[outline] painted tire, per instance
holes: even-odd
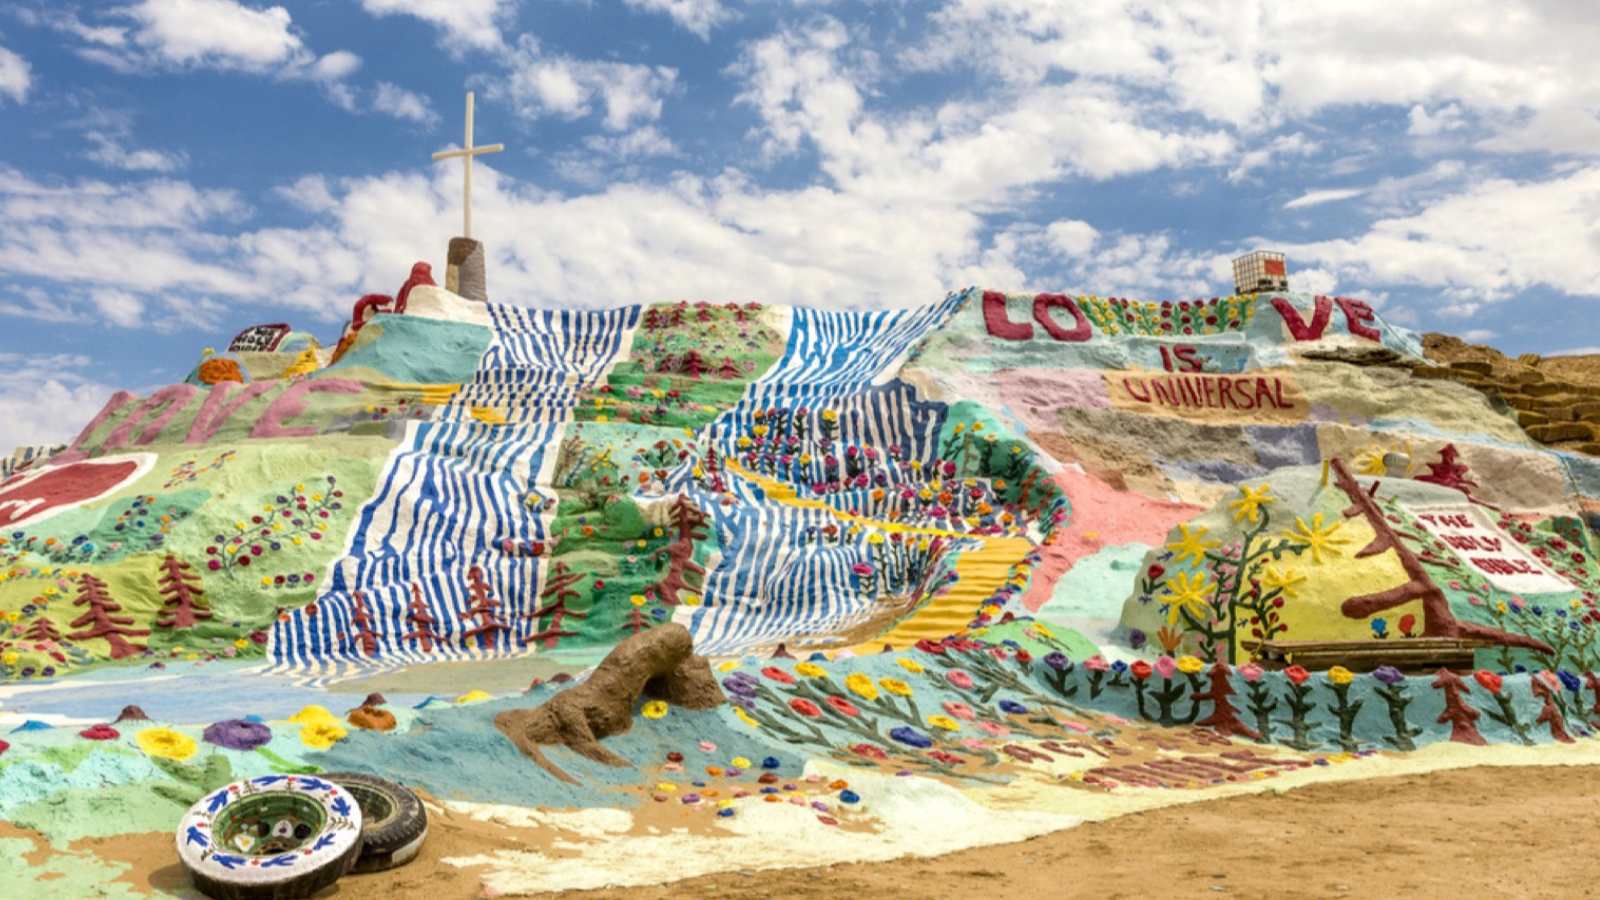
[[[340,785],[356,798],[362,810],[363,832],[362,851],[353,868],[356,873],[376,872],[404,865],[417,855],[427,835],[427,816],[420,799],[410,790],[399,784],[372,776],[356,773],[333,772],[320,776]]]
[[[176,834],[178,854],[197,890],[216,900],[288,900],[309,897],[336,881],[353,866],[362,848],[362,812],[354,796],[338,784],[313,775],[268,775],[230,784],[199,800],[186,814]]]

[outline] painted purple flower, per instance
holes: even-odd
[[[1392,686],[1404,681],[1404,675],[1397,669],[1388,665],[1379,667],[1373,671],[1372,676],[1383,684]]]
[[[741,671],[729,675],[723,682],[724,689],[730,693],[745,697],[753,697],[757,694],[758,683],[755,678],[745,672]]]
[[[229,749],[238,750],[251,750],[266,744],[271,740],[271,731],[265,724],[239,719],[231,719],[215,723],[207,727],[202,734],[203,741]]]
[[[1558,670],[1557,675],[1562,685],[1568,690],[1574,693],[1579,693],[1582,689],[1582,683],[1576,674],[1565,670]]]
[[[1060,651],[1053,651],[1043,657],[1043,662],[1050,668],[1057,671],[1064,671],[1069,667],[1070,661],[1066,655]]]
[[[1147,635],[1140,629],[1134,628],[1129,631],[1129,646],[1134,650],[1140,649],[1147,643]]]
[[[890,730],[889,736],[896,741],[916,748],[923,749],[932,746],[933,742],[930,738],[907,726],[899,726]]]

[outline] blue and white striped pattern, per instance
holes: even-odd
[[[405,441],[390,456],[373,497],[362,507],[348,539],[345,557],[334,564],[315,615],[299,609],[274,625],[268,656],[283,667],[322,666],[340,660],[367,661],[354,635],[352,591],[363,592],[378,643],[378,657],[390,662],[466,658],[525,651],[521,639],[538,631],[538,621],[522,617],[538,608],[539,560],[503,550],[503,544],[546,540],[546,522],[522,500],[549,467],[579,392],[603,380],[638,319],[639,307],[603,311],[537,310],[491,305],[494,334],[474,377],[440,413],[439,421],[410,423]],[[477,637],[464,647],[461,635],[473,625],[461,619],[470,602],[466,582],[470,568],[478,565],[501,605],[500,613],[509,628],[480,648]],[[441,639],[429,653],[402,637],[414,628],[406,621],[414,583]],[[507,426],[486,425],[469,415],[473,406],[494,407],[506,415]]]

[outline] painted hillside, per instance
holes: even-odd
[[[1597,665],[1593,521],[1600,510],[1600,466],[1576,435],[1596,439],[1593,421],[1567,420],[1561,449],[1536,443],[1472,362],[1432,363],[1419,336],[1390,324],[1359,299],[1263,294],[1178,302],[965,290],[923,308],[863,311],[688,301],[592,311],[471,302],[434,286],[416,286],[400,313],[358,314],[336,345],[284,325],[260,326],[199,361],[186,383],[113,398],[64,451],[20,467],[0,485],[0,608],[11,627],[0,651],[0,678],[34,679],[161,658],[259,658],[281,671],[322,673],[514,654],[591,661],[622,637],[672,620],[688,626],[702,654],[879,652],[974,629],[1017,641],[1043,623],[1075,657],[1182,654],[1241,664],[1265,641],[1470,639],[1483,662],[1588,671]]]

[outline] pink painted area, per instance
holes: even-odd
[[[350,379],[298,380],[287,390],[276,398],[256,423],[249,436],[253,438],[301,437],[317,434],[313,426],[287,427],[283,420],[295,418],[304,412],[306,394],[312,393],[334,393],[357,394],[363,391],[361,383]]]
[[[55,455],[51,460],[56,463],[65,463],[79,461],[89,456],[83,447],[89,439],[110,417],[136,399],[136,395],[127,391],[118,391],[111,396],[105,405],[77,436],[67,450]]]
[[[185,439],[186,443],[194,444],[209,441],[226,421],[242,406],[277,386],[276,382],[255,382],[243,387],[242,392],[236,397],[230,400],[228,395],[241,386],[234,382],[220,382],[212,387],[195,418]]]
[[[176,384],[162,388],[151,395],[110,433],[99,449],[106,452],[126,446],[135,429],[154,413],[156,417],[138,434],[136,443],[143,445],[152,442],[164,427],[201,392],[194,385]]]
[[[1077,561],[1107,546],[1137,542],[1152,545],[1161,544],[1177,524],[1188,520],[1204,511],[1203,507],[1146,498],[1135,493],[1119,491],[1092,475],[1066,469],[1055,477],[1055,482],[1065,493],[1071,504],[1069,525],[1053,534],[1053,540],[1041,548],[1041,558],[1022,602],[1028,611],[1036,611],[1049,600],[1055,584]]]
[[[138,458],[120,458],[115,460],[78,462],[65,465],[52,465],[36,476],[13,479],[0,488],[0,528],[18,525],[37,519],[58,508],[84,502],[103,495],[119,487],[140,471]]]

